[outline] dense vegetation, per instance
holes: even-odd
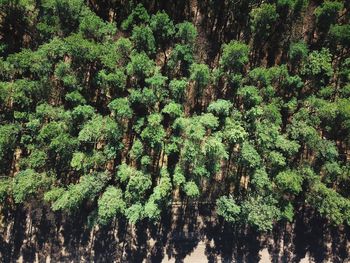
[[[43,0],[1,0],[0,5],[0,192],[1,210],[5,215],[24,204],[30,205],[35,200],[50,206],[53,211],[72,217],[81,210],[89,211],[88,223],[105,225],[122,216],[133,224],[143,220],[157,222],[174,201],[216,203],[217,216],[235,225],[249,225],[261,232],[271,230],[276,221],[292,221],[301,205],[312,209],[335,225],[350,224],[350,168],[349,164],[350,130],[350,42],[349,5],[346,1],[326,0],[320,3],[304,0],[199,1],[197,9],[206,15],[196,25],[184,14],[165,12],[159,3],[123,1]],[[169,9],[181,11],[181,0]],[[205,50],[204,43],[209,42],[209,50]],[[305,16],[311,9],[313,16]]]

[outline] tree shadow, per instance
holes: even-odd
[[[282,222],[276,225],[270,233],[260,234],[252,228],[242,225],[234,225],[226,223],[216,215],[213,204],[199,204],[190,202],[186,205],[181,205],[164,212],[159,223],[144,221],[132,227],[125,219],[117,219],[109,225],[92,229],[87,226],[87,211],[71,216],[53,213],[46,207],[30,212],[21,206],[13,216],[14,224],[10,241],[6,242],[4,236],[0,236],[0,257],[3,262],[12,262],[22,258],[24,262],[33,262],[37,259],[41,262],[45,262],[48,257],[55,262],[162,262],[170,259],[176,262],[187,262],[189,256],[195,251],[191,258],[198,255],[198,260],[206,262],[259,262],[261,251],[267,248],[271,262],[298,262],[308,256],[316,262],[330,261],[335,262],[343,262],[350,256],[347,245],[350,239],[349,227],[334,227],[309,208],[302,208],[298,213],[293,223]],[[28,216],[32,217],[32,232],[28,231]],[[198,252],[199,246],[204,246],[204,252]]]

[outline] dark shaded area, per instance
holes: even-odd
[[[115,221],[108,226],[91,229],[86,225],[87,215],[83,213],[78,214],[74,217],[67,217],[50,212],[44,208],[31,209],[20,207],[14,215],[11,238],[7,243],[3,233],[0,237],[0,255],[3,262],[12,262],[22,257],[25,262],[34,262],[37,257],[41,263],[48,258],[55,262],[80,262],[84,260],[91,262],[161,262],[162,260],[173,259],[177,262],[183,262],[197,247],[200,241],[205,242],[205,254],[207,262],[216,262],[220,259],[224,262],[256,262],[260,259],[259,251],[267,247],[272,262],[298,262],[308,255],[316,262],[322,262],[326,260],[333,262],[342,262],[350,256],[346,246],[350,236],[348,227],[333,227],[311,210],[305,207],[300,210],[293,224],[280,223],[276,225],[271,233],[259,234],[253,229],[247,227],[227,224],[220,220],[215,220],[216,216],[212,206],[208,204],[191,204],[172,207],[172,211],[162,216],[161,224],[154,224],[147,222],[143,222],[133,227],[124,220]]]

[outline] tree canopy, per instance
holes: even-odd
[[[84,1],[80,0],[4,1],[0,5],[0,214],[38,203],[58,215],[73,216],[83,210],[94,224],[107,225],[117,221],[130,223],[159,222],[166,213],[171,213],[174,202],[190,205],[210,203],[215,207],[216,219],[234,227],[249,227],[261,232],[271,231],[275,225],[293,221],[303,208],[308,209],[334,225],[350,224],[349,155],[350,149],[350,44],[349,5],[344,1],[307,1],[303,0],[243,1],[198,1],[197,14],[191,9],[179,15],[179,1],[153,2],[141,1]]]

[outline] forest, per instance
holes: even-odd
[[[148,225],[161,232],[163,219],[171,220],[174,207],[207,207],[212,212],[210,219],[233,231],[253,231],[258,236],[270,235],[278,225],[285,229],[294,225],[297,218],[312,216],[326,224],[328,229],[350,229],[350,2],[337,0],[186,0],[171,1],[151,0],[0,0],[0,248],[0,258],[11,263],[23,249],[16,247],[20,222],[29,228],[28,236],[34,236],[38,224],[52,222],[48,236],[58,236],[62,229],[58,224],[79,218],[78,225],[70,224],[70,228],[96,229],[117,228],[131,232]],[[37,234],[36,243],[47,244],[52,241],[40,241],[43,235]],[[46,246],[35,244],[34,251]],[[54,262],[69,260],[57,257]],[[95,258],[96,263],[109,261]],[[29,256],[26,262],[37,261]],[[124,262],[139,262],[128,258]]]

